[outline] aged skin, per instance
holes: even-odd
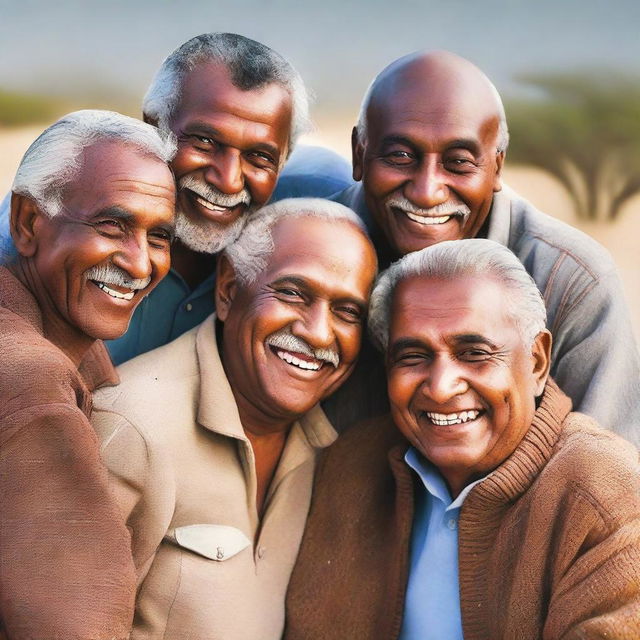
[[[35,296],[41,308],[47,337],[77,362],[95,339],[108,339],[120,336],[126,329],[135,307],[167,273],[170,265],[170,247],[173,231],[175,188],[170,170],[160,160],[144,156],[131,147],[114,142],[100,142],[85,149],[82,168],[65,194],[63,212],[50,218],[29,198],[14,194],[17,210],[13,225],[15,242],[20,255],[19,262],[10,269]],[[105,267],[119,272],[128,284],[102,284],[95,270]]]
[[[179,188],[177,204],[178,215],[186,218],[196,233],[216,239],[248,212],[266,203],[275,187],[279,170],[287,156],[291,118],[291,97],[284,87],[273,83],[256,90],[245,91],[233,85],[228,71],[223,65],[202,62],[183,79],[181,100],[169,125],[178,140],[178,152],[171,163]],[[211,258],[193,251],[178,241],[172,250],[173,266],[191,284],[195,284],[211,270],[201,268],[203,260],[209,265]]]
[[[524,343],[518,327],[507,306],[504,287],[495,281],[470,277],[447,280],[412,277],[401,282],[394,293],[387,360],[388,388],[394,422],[409,441],[440,470],[455,498],[466,485],[493,470],[511,454],[529,428],[536,408],[535,397],[542,393],[549,371],[551,341],[549,331],[539,333],[531,347]]]
[[[224,325],[222,355],[225,371],[238,406],[241,422],[255,450],[259,482],[258,491],[260,505],[283,447],[289,426],[299,416],[304,414],[341,384],[353,368],[359,351],[368,300],[376,267],[376,258],[373,248],[361,231],[351,224],[341,224],[337,234],[335,225],[310,217],[303,219],[282,219],[272,229],[275,249],[265,270],[251,286],[245,287],[237,283],[230,263],[224,258],[219,265],[216,310]],[[274,346],[273,336],[281,332],[288,333],[300,341],[300,347]]]
[[[497,94],[482,73],[467,61],[447,53],[441,52],[427,55],[420,54],[390,66],[376,82],[367,111],[367,129],[365,139],[360,141],[355,128],[352,136],[353,148],[354,179],[363,181],[367,206],[386,237],[392,255],[400,256],[441,241],[482,236],[480,232],[491,207],[494,192],[501,190],[500,176],[505,152],[497,152],[499,113]]]

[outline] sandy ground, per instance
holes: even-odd
[[[508,159],[504,177],[508,184],[542,210],[581,229],[601,243],[611,252],[619,269],[632,315],[636,337],[640,338],[640,252],[638,248],[638,238],[640,234],[640,195],[627,203],[618,220],[613,223],[592,223],[576,220],[569,199],[561,184],[551,176],[539,170],[519,166],[508,167]],[[14,129],[0,129],[0,199],[9,188],[19,160],[33,139],[43,130],[38,126]],[[320,122],[320,129],[302,141],[331,147],[346,157],[350,157],[348,127],[328,121]]]

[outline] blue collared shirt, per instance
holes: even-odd
[[[460,606],[458,570],[458,521],[462,504],[472,488],[482,480],[471,483],[453,501],[445,481],[436,468],[411,446],[405,456],[405,461],[419,475],[425,489],[417,493],[411,541],[411,561],[400,640],[463,640]]]

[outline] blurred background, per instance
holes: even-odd
[[[375,74],[392,60],[415,49],[448,49],[473,61],[493,80],[504,99],[511,135],[504,180],[544,211],[582,229],[607,247],[618,264],[634,319],[636,335],[640,336],[640,107],[640,3],[635,0],[536,0],[447,0],[324,0],[312,2],[289,0],[192,0],[183,3],[172,0],[58,0],[55,4],[45,0],[0,1],[0,197],[7,191],[22,153],[41,130],[64,113],[79,108],[111,108],[136,117],[147,85],[164,57],[185,40],[204,31],[233,31],[264,42],[287,57],[298,69],[315,95],[313,114],[317,127],[306,141],[328,146],[349,158],[349,138],[362,95]]]

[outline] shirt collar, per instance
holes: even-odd
[[[458,496],[453,500],[446,482],[443,477],[435,466],[417,451],[414,447],[410,447],[406,453],[404,458],[407,464],[418,474],[427,492],[440,501],[445,505],[447,511],[461,508],[462,504],[472,488],[488,477],[486,476],[473,482],[466,486]]]

